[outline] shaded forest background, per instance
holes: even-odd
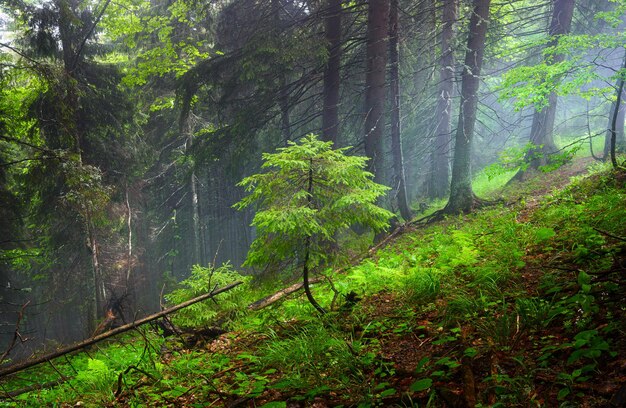
[[[547,170],[578,154],[610,159],[612,135],[619,151],[624,145],[624,113],[620,105],[624,71],[624,3],[612,1],[449,0],[435,1],[401,0],[325,1],[65,0],[36,1],[4,0],[0,5],[0,232],[0,344],[9,345],[18,328],[23,341],[10,358],[91,336],[109,311],[120,324],[160,309],[162,296],[188,275],[193,264],[242,264],[256,232],[250,227],[253,210],[238,211],[231,207],[245,196],[237,182],[260,169],[262,155],[310,133],[367,157],[376,181],[392,188],[382,204],[406,221],[429,205],[443,207],[447,213],[467,212],[482,202],[471,190],[471,177],[482,170],[493,176],[502,171],[519,168],[519,177],[532,170]],[[291,272],[267,269],[246,272],[290,280]]]

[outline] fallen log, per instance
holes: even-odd
[[[252,303],[248,305],[248,309],[253,310],[259,310],[268,306],[293,293],[303,288],[303,282],[299,282],[263,298]],[[319,277],[309,281],[310,284],[322,282],[325,278],[323,277]]]
[[[64,378],[52,381],[42,384],[35,384],[20,389],[7,392],[0,393],[0,399],[9,399],[30,392],[38,390],[48,389],[56,387],[72,379],[73,377]]]
[[[163,317],[169,314],[199,302],[213,297],[219,294],[230,290],[244,282],[238,281],[228,285],[169,308],[157,313],[150,315],[138,320],[90,338],[78,343],[34,359],[25,361],[21,363],[9,366],[0,370],[0,378],[23,370],[75,351],[85,348],[98,342],[103,340],[133,329],[144,324]]]

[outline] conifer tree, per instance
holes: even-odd
[[[365,170],[367,157],[345,155],[346,148],[332,150],[332,142],[319,141],[315,135],[307,135],[301,143],[290,142],[288,147],[278,149],[276,153],[263,154],[263,168],[269,171],[244,178],[239,184],[251,193],[234,206],[239,209],[253,206],[258,210],[252,222],[257,232],[257,237],[250,248],[245,265],[302,265],[304,287],[308,300],[321,314],[325,310],[314,300],[309,287],[309,272],[321,264],[332,260],[334,243],[338,232],[356,224],[369,227],[376,231],[384,230],[393,214],[375,204],[377,199],[389,189],[372,181],[373,175]]]

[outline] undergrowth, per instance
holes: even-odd
[[[624,386],[621,355],[626,351],[624,336],[626,310],[623,304],[626,224],[625,175],[596,166],[589,175],[574,178],[571,184],[540,199],[521,194],[525,187],[507,187],[499,194],[515,189],[515,200],[489,207],[475,214],[450,217],[438,223],[409,230],[373,256],[343,272],[323,271],[328,280],[312,287],[321,304],[333,310],[321,318],[299,295],[256,312],[248,312],[245,305],[262,294],[249,286],[214,303],[207,302],[178,316],[178,324],[193,326],[222,323],[232,331],[218,338],[191,346],[175,336],[164,340],[155,330],[134,338],[127,336],[100,348],[3,381],[5,391],[52,380],[57,369],[70,379],[65,384],[4,400],[6,405],[54,405],[61,401],[89,406],[225,406],[231,404],[272,407],[305,406],[409,407],[476,406],[486,407],[603,406]],[[229,268],[196,268],[188,281],[167,298],[175,303],[238,278]]]

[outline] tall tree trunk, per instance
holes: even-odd
[[[448,192],[450,180],[450,166],[451,136],[451,119],[452,95],[454,84],[454,73],[455,69],[454,55],[452,45],[455,33],[454,26],[457,16],[457,0],[443,0],[441,41],[440,78],[435,116],[436,125],[433,156],[431,162],[431,172],[429,193],[431,198],[444,198]]]
[[[529,141],[534,147],[528,152],[527,157],[530,161],[530,169],[536,169],[548,163],[549,159],[549,155],[553,154],[558,150],[554,141],[553,134],[557,103],[558,97],[554,91],[548,96],[548,104],[542,109],[534,112]],[[569,33],[574,9],[574,0],[553,0],[553,11],[549,29],[549,34],[551,38],[547,46],[552,47],[558,44],[559,37]],[[547,55],[547,63],[553,64],[562,62],[565,57],[561,54]]]
[[[130,204],[129,193],[129,189],[128,184],[126,187],[125,198],[127,213],[127,227],[128,231],[127,238],[127,267],[125,283],[126,287],[124,292],[129,293],[130,291],[130,284],[133,261],[132,232],[132,210]]]
[[[340,94],[339,89],[340,81],[341,45],[341,33],[342,11],[341,0],[326,0],[325,37],[327,42],[328,58],[324,73],[323,96],[322,139],[326,141],[331,141],[336,144],[339,136],[339,112]]]
[[[278,94],[278,103],[281,115],[280,120],[281,136],[285,146],[291,138],[290,106],[289,95],[289,90],[287,84],[287,78],[283,66],[277,66],[278,83],[279,87]],[[273,34],[275,38],[276,44],[280,47],[281,42],[280,33],[282,29],[281,17],[280,13],[281,9],[280,0],[271,0],[271,10],[274,26],[274,30]]]
[[[619,110],[617,113],[615,129],[616,135],[616,150],[623,149],[624,145],[624,130],[626,115],[626,110],[624,104],[624,99],[626,96],[626,92],[622,92]],[[613,118],[615,114],[616,101],[612,101],[610,109],[608,119],[606,135],[604,142],[603,155],[602,160],[610,160],[611,142],[612,134],[611,130]]]
[[[617,98],[611,105],[604,147],[604,161],[612,159],[611,155],[614,155],[616,150],[624,149],[625,141],[624,127],[625,125],[626,109],[624,105],[624,99],[626,95],[623,85],[623,77],[620,76],[616,84],[616,92]],[[626,54],[625,54],[622,68],[626,67]],[[620,84],[621,86],[621,93],[620,90]]]
[[[391,0],[390,8],[389,27],[389,53],[390,85],[391,113],[391,139],[394,175],[393,186],[398,206],[402,217],[405,221],[409,221],[412,217],[412,213],[409,207],[407,197],[403,155],[401,137],[400,101],[399,75],[398,13],[398,0]]]
[[[366,156],[370,158],[368,165],[369,169],[374,175],[374,180],[379,183],[384,179],[383,170],[383,152],[384,106],[386,89],[385,85],[387,58],[387,44],[389,9],[389,0],[370,0],[368,4],[368,19],[366,57],[367,61],[366,82],[365,114],[364,129],[365,135],[364,140]]]
[[[193,168],[189,176],[191,215],[191,221],[193,233],[193,251],[192,264],[198,264],[202,262],[202,255],[203,245],[201,237],[200,215],[198,195],[198,179],[196,173],[195,164],[192,164]],[[193,126],[191,123],[191,113],[189,113],[184,121],[182,125],[182,131],[186,140],[185,149],[185,153],[189,154],[193,144]]]
[[[462,85],[459,118],[455,139],[455,145],[450,194],[450,198],[444,212],[451,213],[469,212],[474,206],[474,196],[471,183],[472,176],[471,169],[471,156],[472,144],[478,101],[478,93],[480,82],[480,73],[483,59],[489,14],[490,0],[474,0],[469,30],[467,48],[462,75]]]
[[[619,114],[622,103],[622,99],[624,91],[624,78],[622,73],[618,81],[617,95],[615,103],[615,108],[611,119],[610,132],[610,158],[613,168],[617,168],[618,165],[616,157],[617,135],[617,130]],[[626,70],[626,54],[625,54],[623,63],[622,70]],[[621,131],[623,136],[623,123],[621,123]]]
[[[279,92],[279,104],[281,112],[281,133],[284,144],[287,145],[287,143],[291,138],[291,126],[289,108],[290,110],[289,99],[289,95],[288,91],[286,87],[286,80],[284,74],[280,74],[280,84],[281,88]]]
[[[90,216],[87,216],[86,224],[87,228],[89,250],[91,254],[92,268],[92,282],[93,288],[92,309],[88,327],[91,333],[95,328],[98,318],[103,314],[105,301],[107,296],[100,266],[98,254],[99,250],[94,227]]]

